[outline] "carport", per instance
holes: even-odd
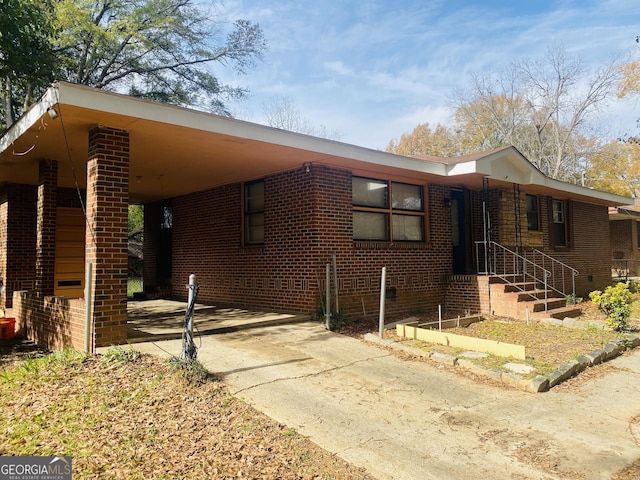
[[[127,343],[136,343],[163,340],[180,339],[182,334],[186,307],[186,302],[164,299],[153,300],[130,300],[127,304]],[[195,304],[193,317],[194,321],[194,337],[206,335],[221,334],[285,324],[305,322],[311,318],[307,315],[257,311],[236,308],[201,304]]]

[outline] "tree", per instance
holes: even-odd
[[[224,104],[229,100],[243,97],[247,90],[222,84],[212,72],[214,64],[232,67],[239,74],[243,74],[259,60],[266,50],[266,41],[259,26],[246,20],[237,20],[230,29],[223,22],[202,9],[195,0],[46,0],[55,2],[49,46],[53,54],[52,71],[37,75],[44,80],[39,92],[55,78],[98,88],[127,92],[132,95],[184,106],[194,106],[219,113],[228,114]],[[21,104],[25,107],[32,101],[25,88],[16,88],[15,81],[4,94],[13,100],[22,97]],[[28,43],[30,31],[39,29],[39,21],[32,15],[26,23],[29,27],[16,33],[20,40]],[[32,63],[36,70],[45,64],[24,50],[16,53],[24,64]],[[27,5],[39,5],[35,0],[0,0],[4,2],[17,2]],[[17,71],[16,77],[21,82],[28,78],[25,72]],[[38,39],[49,37],[48,33],[39,33]],[[21,110],[16,108],[13,113],[18,114]]]
[[[428,123],[417,125],[410,134],[403,134],[398,141],[391,140],[385,150],[388,152],[406,156],[429,155],[440,157],[450,157],[459,154],[459,146],[455,132],[438,123],[433,131]]]
[[[635,59],[626,64],[622,64],[619,68],[622,76],[618,84],[618,95],[620,99],[627,96],[640,94],[640,59]],[[635,42],[640,45],[640,36],[636,36]]]
[[[199,9],[192,0],[59,0],[55,14],[60,25],[68,27],[63,30],[56,45],[64,78],[72,82],[113,90],[127,88],[130,94],[150,99],[186,106],[195,106],[226,114],[225,103],[226,99],[242,97],[246,93],[243,89],[220,84],[218,79],[204,67],[215,62],[224,65],[232,65],[238,74],[243,74],[261,58],[266,49],[266,42],[259,26],[246,20],[236,21],[231,32],[224,37],[222,24],[209,19],[203,10]]]
[[[465,138],[464,145],[480,145],[485,149],[511,144],[515,146],[535,165],[548,176],[563,180],[575,180],[586,157],[593,152],[583,149],[592,142],[584,141],[591,136],[589,119],[607,102],[613,92],[619,77],[618,67],[613,61],[594,71],[589,71],[579,59],[568,58],[562,49],[550,49],[541,60],[513,62],[503,76],[497,77],[473,75],[470,95],[458,92],[455,98],[457,127]]]
[[[48,84],[52,78],[54,66],[54,57],[50,39],[53,34],[53,3],[49,0],[0,0],[0,71],[0,133],[11,126],[17,117],[31,102],[36,92]]]
[[[640,196],[640,147],[638,143],[616,139],[606,144],[600,151],[589,158],[585,176],[587,185],[598,189],[632,197]]]
[[[335,140],[339,140],[343,134],[338,130],[328,131],[325,126],[315,127],[308,119],[304,118],[300,110],[296,105],[293,99],[285,97],[275,99],[264,105],[265,115],[265,124],[269,126],[293,132]]]
[[[554,178],[576,182],[581,180],[586,159],[597,151],[598,142],[593,138],[590,120],[606,102],[614,90],[619,72],[615,63],[610,63],[595,71],[589,71],[580,60],[568,58],[561,49],[550,49],[542,60],[513,62],[502,75],[471,74],[469,89],[457,89],[451,98],[455,110],[453,127],[434,131],[420,125],[408,136],[403,136],[398,144],[391,142],[386,150],[409,155],[423,154],[439,156],[474,153],[502,146],[513,145],[544,173]]]

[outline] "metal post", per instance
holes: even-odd
[[[331,302],[330,299],[330,291],[331,293],[330,284],[330,264],[328,262],[326,265],[325,286],[325,291],[326,289],[325,296],[325,328],[330,331]]]
[[[335,307],[336,313],[337,315],[339,311],[338,292],[338,284],[337,269],[337,265],[336,254],[332,254],[333,272],[334,281],[335,301]]]
[[[188,305],[192,305],[194,301],[194,293],[196,282],[196,275],[192,273],[189,277],[188,292]],[[193,330],[194,328],[193,315],[190,315],[188,318],[187,328],[190,334],[191,338],[193,338]]]
[[[92,353],[92,345],[90,341],[91,337],[91,331],[92,323],[91,318],[92,296],[92,263],[86,263],[85,284],[85,327],[84,350],[88,353]]]
[[[385,300],[386,290],[386,267],[382,267],[381,281],[380,294],[380,301],[379,324],[379,337],[383,339],[384,321]]]

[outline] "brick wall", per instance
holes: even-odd
[[[36,206],[36,187],[29,185],[7,184],[0,193],[0,254],[4,264],[1,273],[4,288],[1,295],[2,308],[11,308],[13,299],[12,292],[20,290],[31,289],[35,288],[36,272]]]
[[[608,211],[608,207],[573,201],[571,203],[571,215],[567,215],[570,243],[569,247],[554,246],[549,232],[550,224],[550,196],[540,196],[539,209],[540,231],[528,232],[526,222],[526,204],[521,203],[522,247],[526,250],[536,248],[558,260],[578,270],[579,274],[576,278],[576,295],[586,298],[590,292],[596,289],[602,289],[611,284],[611,250]],[[515,220],[514,194],[512,190],[502,189],[500,197],[500,211],[498,228],[500,232],[500,243],[508,247],[515,247],[515,231],[512,226]],[[564,279],[565,285],[570,285],[571,279],[567,272]],[[522,203],[525,194],[523,190],[520,195]]]
[[[637,258],[638,250],[634,244],[634,229],[636,229],[637,220],[626,219],[624,220],[616,220],[610,222],[610,230],[612,254],[613,258],[624,259],[630,259]]]
[[[321,309],[320,293],[325,291],[325,267],[336,256],[340,310],[349,318],[378,316],[381,267],[387,267],[387,287],[392,294],[387,298],[386,311],[389,318],[415,310],[435,310],[444,300],[444,279],[452,271],[450,209],[445,206],[444,199],[449,197],[449,187],[432,184],[427,190],[431,238],[424,243],[353,242],[351,178],[351,171],[313,165],[308,173],[302,168],[270,176],[265,179],[265,245],[245,248],[242,244],[242,184],[233,184],[173,199],[173,297],[184,300],[187,296],[186,284],[189,274],[195,273],[200,284],[199,301],[234,305],[248,308],[313,313]],[[145,232],[145,254],[154,247],[149,244],[155,236]],[[334,292],[332,286],[332,310]]]
[[[448,278],[446,294],[446,310],[449,315],[462,315],[460,316],[473,315],[478,313],[487,314],[491,313],[489,276],[467,275],[453,275]]]
[[[16,330],[18,335],[26,337],[51,350],[56,350],[70,346],[79,350],[84,350],[84,344],[85,304],[84,299],[76,299],[43,295],[39,292],[27,291],[15,291],[13,295],[13,307],[11,311],[16,318]]]
[[[86,209],[87,223],[86,246],[86,262],[93,264],[93,342],[96,347],[126,342],[127,334],[127,308],[128,220],[129,135],[126,131],[98,126],[89,133],[89,159],[87,165],[87,192]]]

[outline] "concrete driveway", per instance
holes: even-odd
[[[227,384],[232,393],[248,402],[277,421],[292,427],[327,450],[358,466],[364,467],[377,479],[606,479],[640,457],[640,426],[634,419],[640,412],[640,353],[623,355],[611,363],[618,368],[605,376],[588,381],[575,393],[550,392],[535,394],[483,385],[423,361],[401,360],[386,350],[352,338],[326,331],[321,323],[309,322],[271,326],[205,336],[198,340],[198,360]],[[139,351],[163,356],[181,353],[180,339],[132,345]]]

